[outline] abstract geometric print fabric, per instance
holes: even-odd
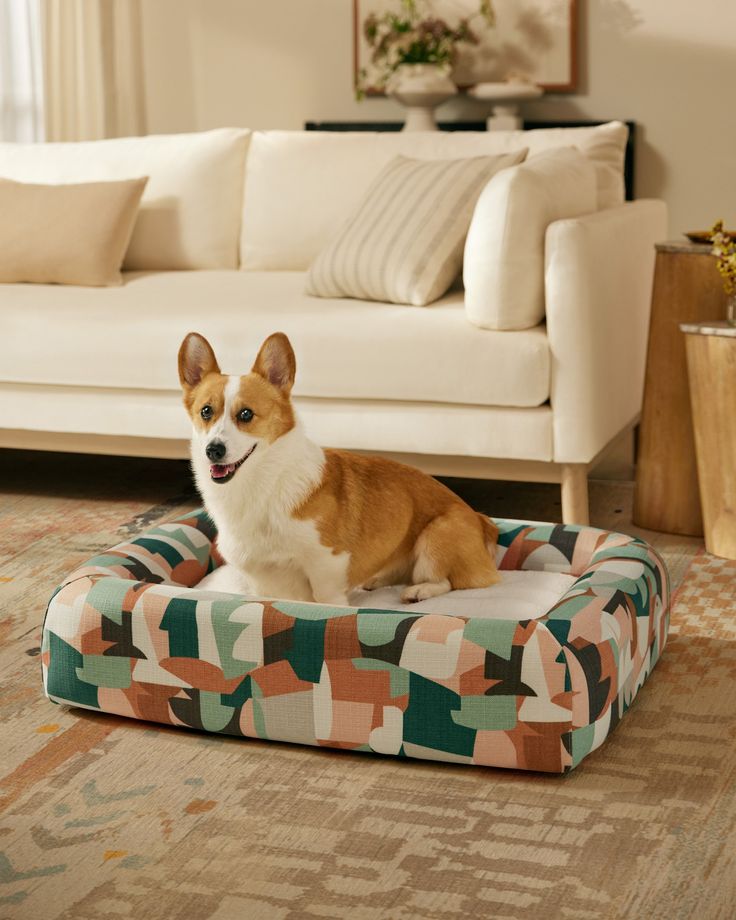
[[[197,583],[220,564],[214,525],[200,510],[114,547],[72,572],[51,598],[44,624],[42,658],[46,694],[55,702],[211,732],[425,759],[558,773],[568,772],[601,744],[622,718],[663,651],[669,623],[669,578],[657,551],[637,538],[587,527],[495,520],[500,532],[497,559],[500,570],[551,571],[573,575],[577,580],[544,615],[536,619],[464,617],[421,612],[327,606],[221,593],[197,588]]]

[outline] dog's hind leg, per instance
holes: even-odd
[[[486,541],[486,534],[480,518],[476,513],[464,507],[456,507],[431,521],[420,534],[415,544],[412,583],[402,592],[402,600],[406,603],[418,601],[441,595],[455,589],[488,587],[500,580]]]

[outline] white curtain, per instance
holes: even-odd
[[[55,141],[85,140],[141,134],[145,132],[141,21],[139,0],[41,0],[46,138]]]
[[[41,33],[39,0],[0,0],[0,140],[26,142],[40,141],[44,139],[43,104],[43,84],[41,62]]]

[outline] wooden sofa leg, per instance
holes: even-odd
[[[563,464],[562,469],[561,486],[562,514],[563,524],[578,524],[585,525],[589,524],[589,506],[587,468],[587,464]]]

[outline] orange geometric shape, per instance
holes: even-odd
[[[127,855],[129,851],[121,850],[106,850],[103,855],[103,861],[107,861],[113,859],[121,858]]]
[[[189,814],[200,814],[211,810],[215,808],[217,804],[217,802],[213,800],[194,799],[185,806],[184,811]]]
[[[290,664],[286,659],[256,668],[250,672],[251,680],[255,682],[262,693],[264,697],[275,696],[313,690],[313,684],[299,679]]]

